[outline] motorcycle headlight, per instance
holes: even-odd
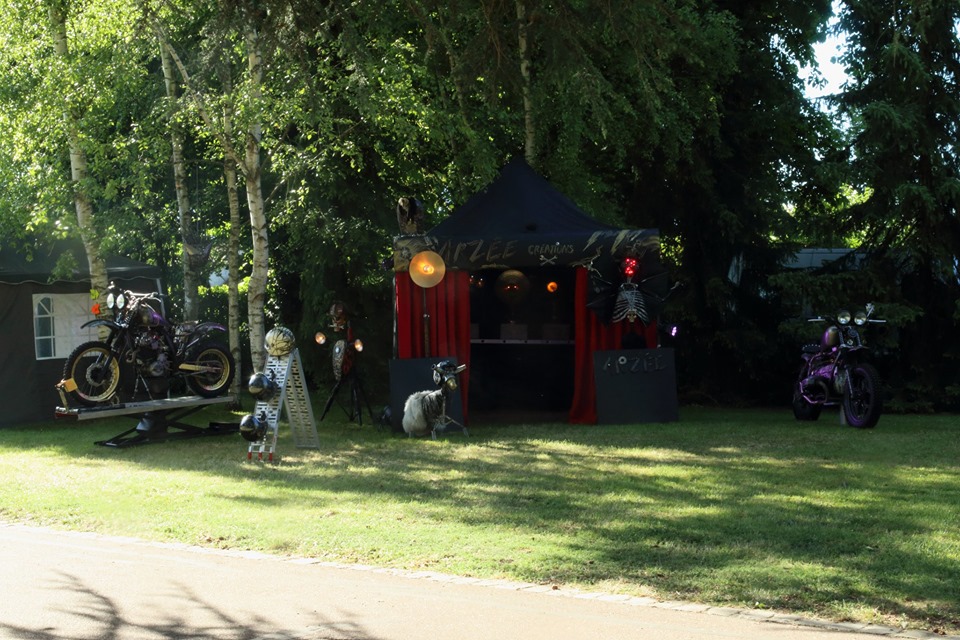
[[[865,311],[858,311],[854,317],[854,321],[856,325],[862,325],[866,324],[867,320],[867,315]]]
[[[846,325],[850,323],[851,319],[851,312],[844,310],[839,312],[837,318],[838,322],[842,325]]]
[[[107,307],[115,312],[122,311],[126,304],[126,300],[124,294],[120,291],[113,290],[108,293],[106,299]]]

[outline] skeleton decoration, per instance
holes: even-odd
[[[415,392],[408,397],[404,405],[402,425],[408,436],[424,436],[429,432],[434,440],[437,434],[444,431],[451,425],[458,425],[466,436],[467,429],[447,415],[446,409],[450,394],[458,388],[457,376],[466,369],[466,365],[458,365],[449,360],[444,360],[432,365],[434,383],[439,387],[435,390]]]
[[[632,246],[624,249],[619,258],[599,254],[582,265],[589,271],[588,307],[606,324],[624,322],[641,325],[646,328],[656,324],[667,300],[679,284],[669,285],[667,272],[659,260],[658,252],[647,247]],[[643,330],[631,330],[628,335],[643,335]]]
[[[621,272],[625,280],[620,286],[614,305],[612,320],[616,322],[628,321],[632,323],[639,319],[645,327],[649,325],[651,320],[648,310],[647,294],[639,288],[638,284],[632,281],[637,272],[638,264],[636,258],[626,256],[621,264]]]

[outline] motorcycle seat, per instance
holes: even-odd
[[[818,354],[821,350],[820,345],[814,344],[810,344],[802,346],[802,353],[809,354]]]

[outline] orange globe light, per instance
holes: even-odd
[[[429,288],[437,285],[444,277],[446,268],[443,260],[441,256],[433,251],[426,250],[417,254],[412,257],[409,265],[409,274],[414,283],[424,288]]]
[[[558,288],[558,283],[554,281],[550,281],[546,286],[546,288],[549,293],[553,293],[557,292]]]

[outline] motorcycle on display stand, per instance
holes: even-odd
[[[111,282],[105,302],[114,315],[114,319],[100,318],[84,323],[83,327],[103,327],[109,332],[105,340],[87,342],[80,345],[67,358],[63,374],[63,389],[82,406],[92,406],[119,402],[118,390],[133,387],[133,396],[142,390],[153,400],[187,389],[204,398],[217,397],[227,392],[235,374],[235,362],[227,346],[210,335],[214,332],[226,332],[225,326],[216,323],[191,321],[178,324],[169,323],[157,309],[163,309],[157,293],[134,293],[120,289]],[[99,316],[99,308],[94,306],[94,314]]]
[[[803,361],[793,393],[793,412],[798,421],[817,421],[824,406],[841,406],[842,416],[846,423],[857,428],[866,429],[875,427],[880,417],[882,408],[881,382],[877,370],[867,359],[869,351],[862,334],[867,324],[883,324],[885,320],[873,319],[874,305],[868,304],[864,310],[851,315],[849,311],[839,311],[835,317],[827,316],[811,318],[807,322],[827,323],[828,327],[817,344],[804,346],[801,357]]]

